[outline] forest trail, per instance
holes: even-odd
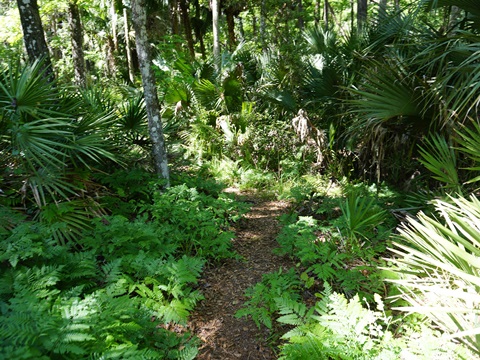
[[[249,212],[235,226],[236,235],[233,246],[235,250],[244,260],[228,259],[219,266],[211,267],[205,271],[200,284],[205,300],[200,303],[193,315],[189,324],[189,328],[202,342],[199,347],[199,354],[196,359],[205,360],[271,360],[277,358],[273,350],[268,346],[267,341],[269,334],[267,330],[259,330],[253,321],[245,317],[238,319],[233,316],[237,310],[241,308],[245,300],[244,295],[246,289],[260,281],[265,273],[277,271],[281,268],[288,270],[293,264],[287,259],[273,254],[272,250],[278,246],[275,239],[280,229],[278,217],[288,211],[289,202],[282,201],[264,200],[253,194],[237,193],[239,200],[247,201],[253,204]]]

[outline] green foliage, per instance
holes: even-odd
[[[400,286],[401,297],[410,304],[401,309],[424,314],[448,334],[448,338],[457,339],[466,345],[476,354],[480,354],[479,343],[480,329],[476,320],[480,298],[478,291],[480,268],[479,256],[480,230],[480,202],[473,194],[470,199],[450,197],[449,201],[437,200],[433,202],[440,218],[419,213],[416,219],[411,217],[399,230],[399,235],[392,251],[399,257],[391,260],[394,265],[392,269],[400,277],[392,281]]]
[[[384,250],[384,246],[363,251],[359,248],[351,249],[340,246],[340,238],[333,233],[334,229],[319,226],[317,221],[311,217],[299,217],[283,227],[277,238],[280,248],[274,251],[280,255],[289,255],[298,260],[303,270],[302,275],[307,283],[316,284],[317,280],[329,282],[337,290],[346,294],[350,297],[359,292],[365,297],[372,301],[372,290],[379,292],[383,289],[382,279],[376,270],[377,262],[375,258]]]
[[[347,241],[350,246],[360,246],[360,239],[367,240],[374,236],[374,230],[385,221],[386,216],[386,212],[376,204],[376,200],[367,196],[364,196],[358,192],[353,191],[348,194],[345,202],[340,204],[342,215],[340,221],[347,232]]]
[[[245,303],[243,308],[237,311],[235,315],[236,318],[250,316],[258,327],[265,325],[268,329],[272,329],[273,325],[274,315],[278,310],[283,308],[283,304],[287,303],[290,304],[294,303],[301,309],[303,304],[298,303],[300,296],[299,292],[301,283],[293,268],[286,272],[281,269],[277,272],[262,275],[262,281],[247,289],[245,295],[248,299]]]
[[[135,216],[142,206],[151,203],[153,183],[157,180],[156,175],[138,167],[134,167],[127,169],[120,169],[116,170],[111,173],[100,173],[95,175],[96,180],[102,185],[106,186],[109,192],[103,193],[102,200],[103,207],[107,209],[114,215],[122,215],[130,218]]]
[[[230,249],[233,233],[229,230],[231,222],[240,219],[242,207],[225,194],[220,194],[217,199],[207,195],[185,185],[178,185],[168,189],[163,193],[156,193],[154,200],[154,204],[151,211],[154,221],[165,226],[170,226],[173,230],[170,236],[174,237],[175,243],[182,253],[216,259],[235,256]]]
[[[464,349],[458,348],[453,342],[447,342],[437,334],[424,328],[418,333],[411,332],[405,338],[396,338],[389,328],[392,324],[392,318],[385,313],[384,305],[379,295],[375,295],[376,310],[363,307],[358,296],[348,300],[342,295],[335,293],[331,293],[331,288],[326,284],[320,301],[308,311],[304,308],[294,304],[289,307],[287,303],[283,303],[282,311],[285,315],[277,320],[280,322],[297,326],[281,337],[288,341],[283,346],[279,359],[305,359],[309,358],[320,359],[390,359],[407,358],[430,359],[434,357],[442,359],[461,358],[467,354]],[[421,336],[421,344],[417,338]]]
[[[12,211],[2,211],[5,215],[0,234],[0,261],[4,265],[0,273],[0,335],[2,339],[1,356],[7,358],[37,359],[54,357],[63,358],[135,358],[158,359],[193,359],[197,353],[194,341],[187,332],[180,336],[167,330],[168,325],[174,323],[185,324],[191,311],[203,297],[195,287],[205,262],[205,258],[186,256],[185,252],[215,259],[234,255],[229,249],[232,234],[227,231],[231,221],[240,217],[242,208],[224,194],[217,193],[219,186],[205,181],[202,192],[184,185],[171,188],[163,194],[156,194],[153,205],[144,205],[144,216],[132,221],[120,215],[102,217],[94,220],[91,229],[83,229],[75,242],[59,244],[55,236],[58,226],[54,224],[30,222]],[[206,191],[216,192],[217,197],[207,196]],[[151,189],[144,194],[147,199]]]
[[[422,157],[420,161],[429,171],[433,173],[433,178],[441,182],[444,187],[449,191],[461,194],[462,192],[462,187],[459,180],[457,162],[457,156],[452,146],[448,144],[446,140],[439,135],[437,135],[425,140],[425,148],[420,146],[420,154]]]

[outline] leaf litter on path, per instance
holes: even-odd
[[[236,235],[233,244],[235,251],[240,255],[242,259],[229,259],[216,266],[206,269],[199,284],[206,299],[198,305],[189,322],[188,327],[201,341],[197,358],[201,360],[266,360],[277,359],[274,350],[268,344],[269,332],[266,328],[259,329],[251,319],[244,317],[235,319],[234,314],[241,308],[245,300],[244,295],[246,289],[260,281],[263,274],[276,271],[280,268],[286,270],[294,265],[287,259],[273,254],[272,250],[277,247],[276,237],[280,229],[278,217],[288,211],[289,203],[284,201],[265,200],[254,194],[238,193],[239,200],[247,201],[252,203],[251,210],[235,226]]]

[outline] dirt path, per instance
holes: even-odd
[[[205,299],[197,308],[191,319],[189,327],[202,341],[197,359],[206,360],[227,360],[234,359],[249,360],[276,359],[273,350],[267,346],[268,333],[257,328],[252,320],[245,318],[236,319],[234,315],[237,310],[243,306],[245,289],[261,280],[263,274],[277,270],[281,267],[287,269],[293,265],[286,260],[271,253],[277,245],[275,239],[280,229],[277,218],[282,214],[287,212],[288,203],[281,201],[261,200],[252,195],[240,194],[240,198],[253,203],[251,210],[236,226],[236,237],[234,241],[234,248],[245,260],[228,260],[220,266],[206,270],[201,284]]]

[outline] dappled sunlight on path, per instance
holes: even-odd
[[[221,265],[212,267],[206,271],[199,285],[206,299],[198,306],[189,323],[189,327],[196,336],[200,338],[202,342],[197,359],[214,360],[221,360],[238,359],[247,360],[276,359],[274,352],[266,343],[270,333],[264,329],[259,330],[249,318],[234,318],[235,312],[242,307],[244,300],[244,293],[247,288],[260,281],[263,274],[276,271],[280,268],[287,269],[293,265],[286,259],[272,254],[272,250],[277,246],[275,238],[279,230],[278,217],[288,211],[288,203],[283,201],[262,200],[252,195],[239,194],[240,198],[248,201],[253,204],[250,212],[235,226],[236,232],[233,247],[243,259],[231,259],[224,261]]]

